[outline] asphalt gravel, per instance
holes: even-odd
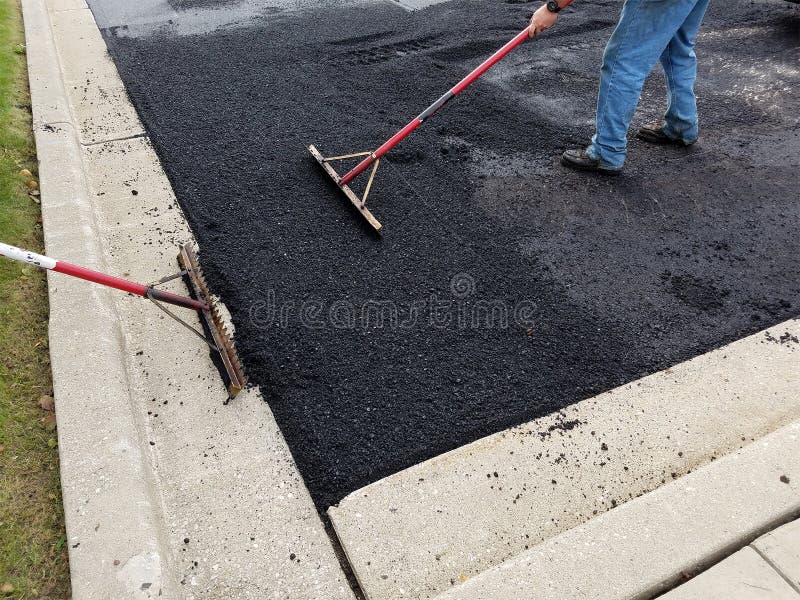
[[[618,17],[619,1],[580,1],[564,12],[554,30],[518,50],[401,145],[380,168],[369,205],[386,227],[383,239],[374,236],[304,150],[311,142],[328,155],[373,149],[524,26],[535,2],[461,0],[410,13],[388,3],[307,5],[301,10],[247,10],[247,20],[218,25],[230,2],[170,0],[171,19],[133,27],[114,19],[116,0],[91,0],[118,69],[160,156],[199,244],[207,280],[231,310],[239,350],[251,381],[261,387],[320,510],[359,487],[448,450],[660,370],[799,314],[798,264],[800,112],[800,9],[781,0],[737,0],[713,4],[697,47],[702,65],[698,89],[703,132],[700,144],[690,149],[651,147],[633,140],[625,174],[612,180],[565,171],[556,162],[561,150],[584,144],[590,136],[602,49]],[[665,104],[662,77],[658,69],[647,83],[636,123],[657,119]],[[175,24],[181,19],[199,19],[212,7],[215,26],[205,33]]]

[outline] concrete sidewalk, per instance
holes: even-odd
[[[729,600],[798,600],[800,596],[800,519],[763,536],[702,574],[661,597],[664,600],[704,600],[714,598]]]

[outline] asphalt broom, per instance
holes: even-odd
[[[163,311],[202,338],[219,356],[223,368],[221,370],[230,398],[235,397],[246,385],[244,373],[230,335],[217,308],[213,303],[195,252],[188,244],[181,246],[178,258],[182,271],[177,275],[159,280],[158,285],[180,277],[185,277],[190,288],[192,297],[183,296],[159,289],[152,285],[144,285],[88,269],[77,265],[38,254],[9,245],[0,242],[0,255],[21,262],[126,292],[149,299]],[[204,335],[166,308],[164,303],[197,311],[200,315],[209,336]]]

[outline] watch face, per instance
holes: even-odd
[[[547,4],[548,9],[552,12],[558,12],[560,9],[557,0],[549,0]]]

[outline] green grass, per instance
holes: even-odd
[[[69,598],[68,561],[61,501],[54,415],[41,408],[40,402],[52,395],[47,340],[48,309],[44,274],[32,267],[0,258],[0,598],[23,600],[30,598]],[[36,181],[35,148],[31,131],[31,121],[21,14],[18,0],[0,0],[0,241],[41,252],[43,246],[39,205],[29,193],[28,181]],[[22,168],[31,171],[32,177],[20,175]]]

